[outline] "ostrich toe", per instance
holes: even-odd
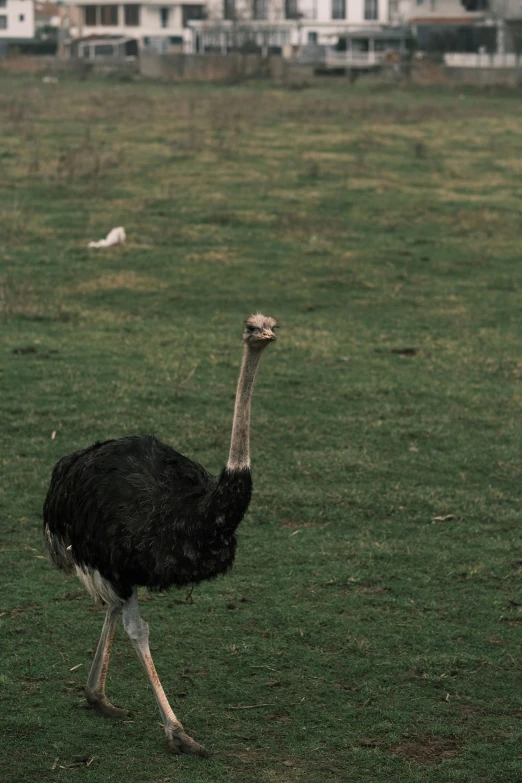
[[[181,753],[197,755],[208,758],[212,755],[205,747],[194,740],[181,729],[178,726],[165,728],[168,740],[168,745],[170,752],[176,755]]]
[[[86,699],[90,707],[105,717],[116,719],[119,719],[130,716],[131,713],[127,710],[114,705],[106,698],[105,694],[101,695],[97,694],[89,689],[85,689],[85,693]]]

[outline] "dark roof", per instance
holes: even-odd
[[[483,17],[478,16],[476,17],[469,17],[465,16],[461,17],[444,17],[442,16],[438,17],[432,16],[434,17],[414,17],[409,20],[410,24],[414,24],[419,25],[423,24],[428,25],[453,25],[457,26],[466,25],[472,25],[478,22],[482,21]]]
[[[106,41],[111,42],[122,42],[130,40],[137,40],[133,37],[124,35],[96,34],[89,34],[91,35],[74,38],[71,42],[77,43],[93,41],[98,41],[102,42]]]

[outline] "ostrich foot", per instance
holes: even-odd
[[[166,725],[165,729],[168,741],[168,746],[171,753],[176,754],[181,754],[181,753],[198,755],[209,758],[211,754],[205,747],[198,743],[185,733],[183,729],[180,725]]]
[[[85,689],[85,694],[87,701],[91,708],[95,710],[105,717],[116,719],[127,717],[131,714],[128,710],[114,706],[107,698],[104,694],[97,693],[88,688]]]

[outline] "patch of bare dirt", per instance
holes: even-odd
[[[20,618],[23,615],[28,612],[41,609],[40,605],[33,603],[28,603],[30,604],[16,606],[2,612],[0,612],[0,617],[4,615],[9,615],[10,618],[15,620]]]
[[[41,680],[43,680],[43,677],[37,677],[25,676],[23,679],[23,686],[22,695],[29,695],[34,692],[40,689]]]
[[[390,750],[395,755],[401,756],[420,765],[429,766],[433,766],[456,757],[460,754],[460,747],[455,737],[424,734],[416,736],[406,735],[402,741],[391,746]]]
[[[265,721],[269,722],[273,722],[285,724],[292,724],[293,720],[288,713],[275,713],[273,714],[268,714],[264,716]]]

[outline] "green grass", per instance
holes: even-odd
[[[328,83],[300,92],[265,86],[201,87],[65,82],[51,86],[29,78],[0,78],[0,245],[5,248],[0,274],[1,600],[2,780],[164,783],[322,783],[325,779],[342,783],[514,783],[522,777],[520,738],[520,578],[521,238],[522,107],[518,94],[405,89]],[[169,756],[149,687],[127,639],[118,631],[108,679],[108,697],[134,711],[132,721],[110,722],[84,709],[82,689],[103,618],[77,583],[48,567],[40,539],[41,508],[52,466],[61,455],[99,439],[150,431],[217,472],[226,459],[240,351],[241,319],[258,308],[281,320],[280,340],[264,355],[253,403],[254,500],[242,526],[236,568],[227,578],[197,588],[192,605],[181,591],[143,597],[156,665],[175,710],[189,731],[216,753],[212,760]],[[126,247],[89,252],[87,243],[124,224],[129,238]]]

